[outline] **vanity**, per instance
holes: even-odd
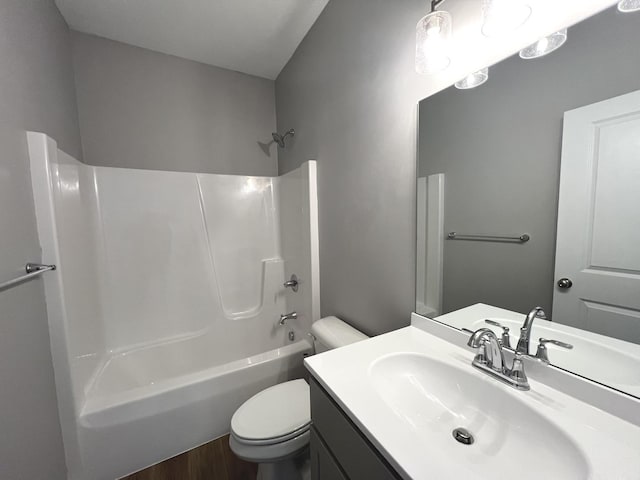
[[[394,479],[507,478],[517,473],[518,478],[531,479],[549,478],[568,479],[638,479],[640,474],[640,401],[627,398],[626,415],[605,411],[529,376],[530,390],[523,391],[496,380],[471,365],[477,352],[469,348],[459,346],[428,332],[416,322],[411,326],[345,347],[307,358],[305,364],[312,375],[311,390],[312,440],[311,444],[312,478],[325,480],[340,479]],[[535,361],[525,359],[525,370]]]
[[[451,87],[419,102],[417,179],[416,300],[411,326],[304,360],[311,375],[312,479],[597,479],[640,480],[640,188],[639,149],[640,127],[640,93],[636,79],[640,76],[640,13],[624,14],[613,7],[569,28],[566,45],[547,56],[528,60],[516,55],[490,68],[488,83],[467,91]]]
[[[314,377],[310,380],[311,405],[313,420],[310,445],[312,478],[316,479],[337,480],[345,480],[351,478],[359,478],[377,480],[395,480],[401,478],[373,443],[366,436]]]

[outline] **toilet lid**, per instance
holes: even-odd
[[[231,429],[236,436],[249,440],[266,440],[286,436],[304,427],[310,423],[310,400],[309,387],[305,380],[299,379],[272,386],[258,393],[245,402],[234,414],[231,421]]]

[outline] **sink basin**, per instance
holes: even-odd
[[[454,447],[456,455],[464,456],[464,462],[470,470],[482,469],[494,478],[523,477],[513,471],[513,464],[504,460],[521,458],[526,464],[526,478],[546,478],[579,479],[588,478],[588,464],[582,452],[566,434],[541,414],[518,400],[522,392],[511,391],[490,377],[484,378],[469,365],[468,370],[438,361],[428,356],[412,353],[399,353],[385,356],[374,361],[368,373],[377,393],[400,421],[404,422],[432,452],[434,446],[448,452]],[[458,428],[464,428],[473,435],[474,442],[470,445],[459,443],[451,433]]]

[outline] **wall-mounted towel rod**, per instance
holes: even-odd
[[[30,279],[40,275],[47,271],[56,270],[56,265],[47,265],[35,263],[27,263],[25,266],[25,270],[26,274],[9,281],[0,284],[0,291],[5,290]]]
[[[477,234],[463,234],[455,232],[450,232],[448,235],[448,239],[455,240],[474,240],[497,241],[513,241],[517,242],[524,243],[530,240],[530,236],[528,234],[514,235],[499,235]]]

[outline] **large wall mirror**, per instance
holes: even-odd
[[[517,54],[490,68],[488,81],[479,87],[463,90],[452,87],[419,102],[418,202],[416,312],[461,328],[476,329],[487,325],[498,333],[509,327],[512,342],[517,342],[523,318],[533,307],[542,306],[548,320],[536,319],[530,347],[533,355],[540,336],[573,344],[572,350],[550,345],[548,355],[551,363],[640,398],[640,12],[623,13],[612,7],[569,29],[566,44],[546,56],[525,60]]]

